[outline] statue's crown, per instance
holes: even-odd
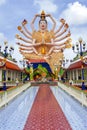
[[[42,11],[41,14],[41,19],[44,20],[46,16],[45,17],[45,13],[43,9]]]

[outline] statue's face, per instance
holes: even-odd
[[[46,21],[40,21],[39,26],[41,30],[46,30],[47,29],[47,25]]]

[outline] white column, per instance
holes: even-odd
[[[76,80],[78,80],[78,68],[76,71]]]
[[[74,71],[73,69],[73,80],[75,80]]]
[[[13,74],[13,70],[11,70],[11,76],[10,74],[11,80],[12,82]]]
[[[71,70],[70,72],[70,79],[72,79]]]
[[[6,82],[8,79],[8,70],[6,68]]]
[[[2,81],[2,69],[0,69],[0,81]]]
[[[14,71],[12,71],[12,81],[14,81]]]
[[[14,71],[14,81],[15,81],[17,77],[16,76],[16,71]]]

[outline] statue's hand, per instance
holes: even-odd
[[[23,26],[27,24],[27,20],[25,18],[22,22],[22,24]]]
[[[66,29],[70,26],[66,23],[64,26]]]
[[[46,14],[46,17],[51,17],[51,14]]]
[[[65,20],[62,18],[61,17],[60,22],[63,24],[65,24]]]
[[[51,38],[51,44],[55,43],[54,42],[53,38],[52,40]]]
[[[35,40],[36,41],[34,38],[32,43],[35,44]]]
[[[36,14],[35,17],[40,17],[41,15],[40,14]]]

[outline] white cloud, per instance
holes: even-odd
[[[87,24],[87,7],[86,6],[79,3],[79,2],[76,2],[68,4],[68,8],[62,12],[61,16],[65,18],[69,24],[75,24],[73,25],[83,24]]]
[[[7,0],[0,0],[0,5],[4,4],[6,1]]]
[[[56,12],[58,7],[57,6],[57,5],[53,3],[53,0],[42,0],[44,1],[39,0],[35,0],[34,3],[35,5],[39,5],[40,9],[39,11],[41,12],[43,10],[47,12],[48,14],[48,12],[51,13],[55,13]]]
[[[79,37],[83,37],[82,38],[87,44],[87,30],[86,32],[87,28],[87,27],[79,27],[77,28],[73,27],[72,29],[71,27],[71,35],[73,40],[73,44],[77,43],[75,42],[78,41]]]

